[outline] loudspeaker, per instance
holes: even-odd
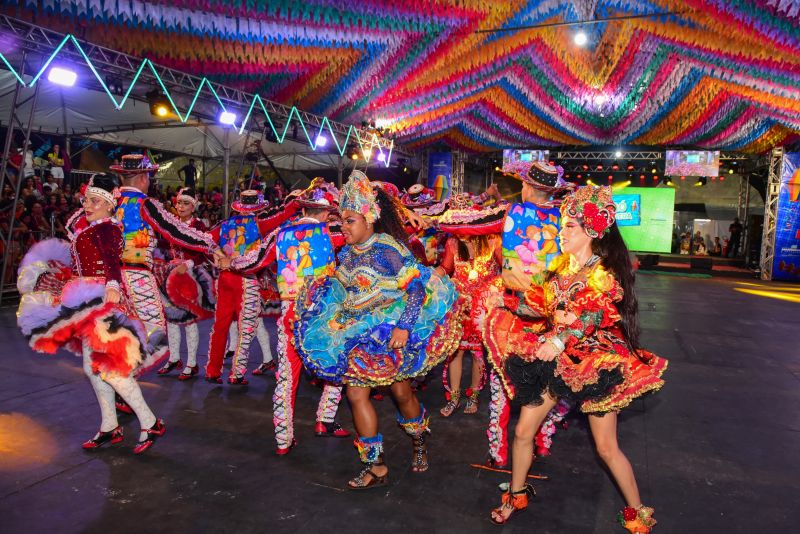
[[[690,265],[691,269],[710,271],[712,270],[713,263],[711,257],[690,257]]]

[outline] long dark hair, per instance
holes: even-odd
[[[481,257],[488,253],[490,250],[490,243],[489,236],[485,235],[478,235],[476,236],[471,236],[461,239],[460,237],[457,241],[458,247],[458,254],[461,261],[467,261]],[[475,258],[470,258],[469,250],[467,245],[467,241],[471,242],[474,246]]]
[[[635,275],[629,251],[615,222],[601,239],[593,239],[591,244],[593,253],[601,258],[601,264],[616,277],[623,290],[623,299],[615,304],[622,318],[621,322],[624,335],[630,349],[635,351],[639,346],[640,326],[638,316],[638,303],[635,290]]]
[[[375,225],[375,232],[385,233],[391,236],[397,241],[408,248],[408,235],[401,217],[391,197],[379,187],[374,187],[377,203],[380,209],[380,215]]]

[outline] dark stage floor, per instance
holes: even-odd
[[[613,519],[623,501],[593,455],[585,419],[573,416],[569,429],[557,435],[552,456],[533,468],[551,479],[536,484],[539,495],[530,509],[502,530],[490,524],[487,512],[500,501],[497,485],[508,477],[468,467],[485,459],[486,393],[478,416],[457,415],[446,421],[437,414],[443,398],[438,373],[421,397],[432,413],[431,470],[420,475],[409,472],[411,451],[408,438],[396,427],[389,399],[378,404],[392,478],[388,488],[362,493],[342,491],[343,483],[360,468],[351,441],[316,438],[312,433],[318,389],[302,383],[297,408],[298,447],[287,457],[275,457],[271,407],[274,379],[254,377],[245,389],[150,376],[143,382],[144,395],[169,428],[164,439],[142,458],[131,455],[139,425],[128,420],[124,447],[92,454],[81,451],[80,444],[94,433],[100,421],[95,398],[76,357],[47,357],[31,353],[15,326],[13,308],[4,308],[0,320],[0,532],[427,532],[624,533]],[[800,287],[651,275],[640,277],[639,291],[646,346],[671,360],[665,389],[658,395],[636,403],[621,416],[620,441],[636,469],[644,501],[656,508],[660,533],[741,533],[793,531],[800,522],[800,352],[798,345]],[[340,410],[340,422],[352,430],[347,403]],[[782,301],[752,293],[773,290]]]

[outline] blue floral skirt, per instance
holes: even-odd
[[[296,350],[307,368],[320,378],[333,383],[365,387],[387,385],[425,374],[457,349],[462,333],[457,292],[449,278],[436,276],[429,268],[421,268],[426,296],[417,321],[409,335],[408,343],[401,349],[389,349],[388,345],[392,332],[406,307],[406,294],[401,291],[385,293],[380,305],[359,313],[344,309],[346,290],[339,280],[334,277],[320,278],[302,290],[296,302],[294,330]]]

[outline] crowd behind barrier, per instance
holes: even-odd
[[[73,212],[81,207],[81,186],[99,172],[73,169],[64,151],[48,154],[48,158],[34,157],[32,148],[23,159],[21,149],[11,148],[0,200],[0,228],[3,238],[0,242],[0,257],[4,257],[12,218],[15,222],[11,238],[8,242],[9,253],[5,276],[6,285],[14,285],[16,278],[16,270],[24,254],[37,242],[51,237],[66,238],[66,224]],[[196,189],[199,202],[195,215],[211,228],[224,218],[223,196],[219,186],[207,189],[200,187]],[[232,185],[233,197],[239,190],[255,188],[261,189],[272,204],[280,203],[287,191],[279,182],[269,188],[257,177],[242,180]],[[171,209],[177,187],[164,186],[153,180],[149,194]],[[21,179],[19,198],[15,201],[15,190],[17,179]],[[59,151],[58,145],[54,145],[53,149]]]

